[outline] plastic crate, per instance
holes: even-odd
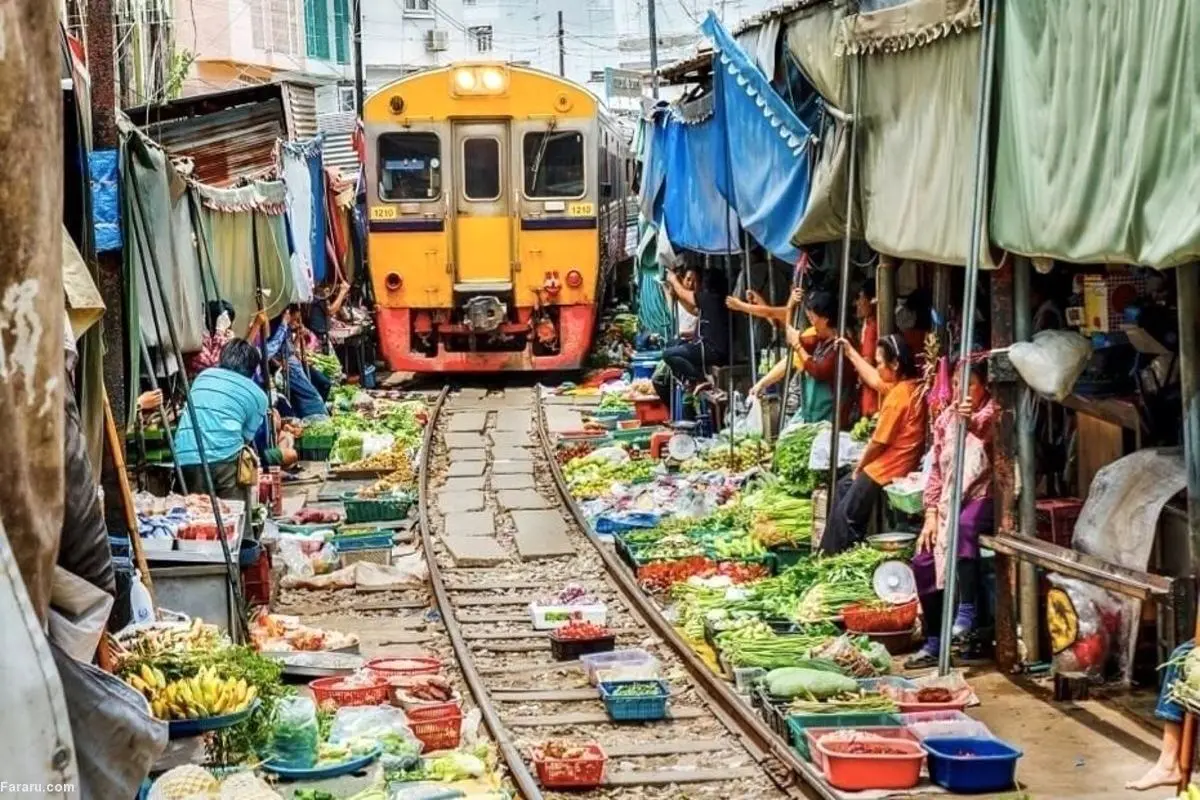
[[[963,712],[951,710],[952,711],[932,711],[905,713],[900,713],[900,723],[918,740],[935,737],[946,738],[995,738],[986,724],[972,718]]]
[[[909,515],[918,515],[923,513],[924,509],[923,490],[909,491],[904,491],[889,485],[884,488],[890,506],[899,512]]]
[[[446,703],[437,705],[416,707],[406,711],[406,718],[410,729],[415,737],[423,743],[425,752],[456,749],[460,743],[461,735],[462,712],[460,706],[454,703]]]
[[[760,687],[751,698],[758,709],[760,716],[769,729],[786,741],[790,735],[787,722],[788,716],[788,706],[790,701],[773,697]]]
[[[368,660],[363,667],[384,680],[396,677],[403,677],[439,674],[442,670],[442,663],[439,658],[428,656],[415,656],[411,657],[379,657]]]
[[[786,717],[786,724],[793,748],[804,758],[811,761],[812,757],[809,748],[806,730],[813,728],[830,728],[894,727],[899,725],[899,714],[883,712],[853,712],[829,714],[791,714]]]
[[[348,536],[336,535],[329,540],[342,553],[353,551],[369,549],[390,548],[393,543],[393,538],[390,532],[381,533],[363,534]]]
[[[605,705],[609,718],[613,721],[654,721],[664,719],[667,714],[667,703],[671,693],[666,682],[660,679],[651,681],[627,681],[601,682],[599,687],[601,698]],[[657,686],[657,694],[641,696],[622,696],[613,694],[617,687],[634,685],[649,684]]]
[[[612,651],[615,646],[615,634],[589,639],[561,639],[553,631],[550,636],[552,656],[556,661],[569,661],[578,659],[581,655]]]
[[[335,676],[313,680],[308,685],[319,708],[326,710],[349,706],[366,706],[387,704],[390,697],[390,685],[384,680],[377,677],[375,682],[368,686],[352,688],[337,688],[347,679]]]
[[[598,685],[597,673],[625,670],[641,673],[644,669],[645,674],[637,677],[657,677],[659,664],[658,659],[641,648],[629,648],[620,650],[581,655],[579,659],[590,684]]]
[[[816,745],[824,758],[823,773],[830,786],[846,791],[885,790],[902,790],[911,788],[918,783],[925,754],[920,744],[910,740],[895,739],[886,743],[891,749],[908,751],[902,754],[875,754],[850,752],[851,743],[836,741],[820,742]]]
[[[265,549],[259,548],[257,557],[250,565],[242,564],[241,571],[243,587],[243,594],[247,602],[256,605],[269,605],[271,597],[271,578],[270,573],[271,567],[269,555]]]
[[[921,743],[928,755],[928,767],[931,782],[953,793],[972,794],[1004,791],[1014,787],[1017,762],[1022,755],[1022,751],[999,739],[936,737],[929,737]]]
[[[635,400],[636,415],[642,425],[656,425],[669,420],[670,414],[668,406],[658,399],[643,399]]]
[[[408,514],[414,499],[409,495],[401,495],[389,498],[359,498],[353,493],[345,493],[342,498],[346,514],[346,523],[351,524],[397,520],[404,519]]]
[[[1036,501],[1036,536],[1040,539],[1067,548],[1071,548],[1074,529],[1083,506],[1083,501],[1077,498],[1048,498]]]
[[[607,606],[602,603],[591,605],[563,606],[555,605],[543,606],[531,601],[529,609],[534,630],[551,630],[575,621],[589,622],[599,626],[605,626],[607,619]]]
[[[361,562],[390,565],[392,558],[392,549],[390,545],[385,548],[358,549],[340,553],[340,563],[343,568],[351,564]]]
[[[573,759],[548,758],[540,746],[534,748],[532,758],[541,785],[547,789],[594,788],[602,783],[607,762],[607,757],[600,745],[593,743],[588,743],[581,745],[586,752],[582,757]]]

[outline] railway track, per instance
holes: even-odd
[[[591,537],[554,461],[536,388],[443,392],[435,406],[420,471],[420,538],[429,569],[433,605],[439,612],[457,669],[522,798],[532,799],[567,796],[538,786],[530,756],[531,747],[542,741],[599,742],[610,756],[606,782],[589,797],[781,798],[815,796],[800,780],[797,759],[687,647],[605,547]],[[547,634],[533,630],[527,608],[531,600],[554,593],[570,582],[605,600],[618,647],[641,647],[655,654],[672,691],[669,718],[658,723],[612,724],[578,662],[554,662]]]

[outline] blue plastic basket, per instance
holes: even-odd
[[[331,541],[339,552],[351,552],[372,549],[390,548],[393,543],[393,535],[389,532],[376,535],[333,536]]]
[[[667,704],[670,694],[669,687],[665,681],[629,680],[629,681],[600,682],[600,694],[609,717],[613,721],[654,721],[664,719],[667,714]],[[616,687],[633,684],[652,684],[657,686],[659,694],[642,696],[617,696],[612,694]]]
[[[1022,751],[1003,741],[995,739],[951,737],[931,737],[923,741],[922,745],[928,754],[928,768],[931,781],[953,793],[968,794],[1005,791],[1014,787],[1017,762],[1022,755]]]
[[[632,378],[635,380],[652,378],[657,366],[658,361],[646,361],[634,361],[631,366],[632,370]]]

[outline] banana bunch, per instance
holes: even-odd
[[[245,679],[220,678],[212,667],[205,667],[193,677],[167,682],[161,670],[144,663],[138,671],[126,676],[126,682],[145,696],[150,703],[152,713],[158,718],[168,720],[197,719],[239,712],[250,706],[257,696],[257,687],[247,684]]]

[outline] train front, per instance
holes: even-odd
[[[382,354],[390,369],[417,372],[474,372],[572,369],[582,365],[592,339],[600,281],[596,101],[587,91],[566,80],[526,68],[500,64],[460,64],[416,74],[391,84],[367,98],[363,115],[367,143],[368,261],[378,308],[377,321]]]

